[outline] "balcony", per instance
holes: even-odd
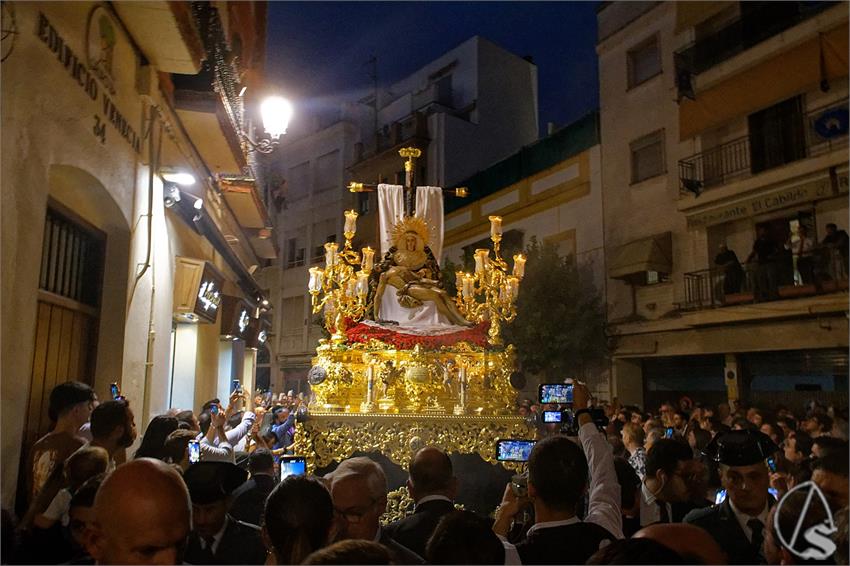
[[[793,265],[787,265],[777,262],[773,267],[778,283],[776,291],[767,293],[770,298],[762,301],[756,301],[757,274],[755,264],[745,265],[741,281],[726,281],[726,274],[722,268],[701,270],[684,274],[685,302],[679,306],[684,311],[693,311],[738,305],[815,296],[848,290],[848,268],[846,258],[835,248],[821,246],[814,249],[812,273],[804,277]]]
[[[355,162],[359,163],[372,158],[390,150],[398,148],[405,144],[409,145],[412,139],[423,142],[427,141],[427,118],[425,114],[419,112],[415,112],[402,119],[387,125],[375,133],[374,147],[367,149],[359,142],[355,147]],[[393,159],[397,161],[399,157],[394,152]]]
[[[196,28],[200,30],[205,58],[198,75],[172,75],[175,108],[188,134],[211,169],[217,173],[239,173],[247,164],[239,134],[244,128],[244,112],[242,100],[239,96],[241,71],[237,65],[238,57],[233,56],[227,45],[218,11],[207,2],[192,2],[191,9]]]
[[[768,139],[764,136],[749,135],[725,143],[679,161],[678,167],[681,191],[698,195],[705,190],[720,186],[796,161],[825,154],[847,146],[848,120],[848,98],[837,103],[816,109],[803,115],[802,133],[793,128],[783,131],[781,136]]]
[[[693,97],[692,77],[697,75],[772,37],[785,31],[837,4],[837,2],[762,2],[749,4],[742,2],[742,9],[746,10],[741,17],[716,32],[689,45],[675,52],[674,57],[677,86],[681,95]]]

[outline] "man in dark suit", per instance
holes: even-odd
[[[260,525],[262,521],[262,516],[266,500],[276,484],[273,455],[270,450],[263,448],[258,448],[248,457],[248,467],[250,474],[250,478],[233,492],[231,505],[229,513],[232,518],[255,525]]]
[[[769,493],[769,472],[766,459],[774,456],[779,449],[766,434],[752,430],[734,430],[727,433],[717,435],[705,449],[705,455],[720,465],[722,486],[727,492],[727,497],[721,504],[702,509],[693,510],[685,516],[684,522],[698,526],[710,533],[727,555],[729,564],[754,564],[763,563],[762,547],[769,509],[774,502]]]
[[[184,558],[185,562],[191,564],[263,564],[266,559],[266,548],[262,541],[260,527],[234,519],[228,515],[228,509],[231,502],[231,494],[246,480],[247,472],[235,465],[228,462],[199,462],[190,466],[183,475],[192,501],[192,530],[189,535]]]
[[[448,456],[438,448],[429,446],[418,451],[412,460],[409,467],[408,491],[415,502],[415,513],[386,527],[386,531],[392,538],[421,556],[425,556],[425,547],[441,518],[455,509],[453,501],[457,491],[457,479],[453,474],[452,464]]]
[[[396,541],[380,526],[380,517],[386,511],[387,501],[387,482],[386,477],[380,465],[366,457],[355,457],[344,461],[331,473],[325,477],[330,483],[330,491],[337,520],[338,534],[337,540],[360,539],[377,542],[387,547],[393,555],[395,564],[423,564],[424,560],[414,552]]]
[[[621,493],[616,474],[612,452],[605,436],[600,432],[587,408],[591,396],[584,384],[574,383],[574,396],[575,418],[580,425],[578,435],[580,446],[565,436],[550,436],[536,443],[531,452],[528,463],[527,496],[519,497],[511,485],[507,486],[502,502],[497,511],[493,531],[501,537],[506,537],[513,518],[528,504],[534,505],[535,523],[528,531],[525,539],[517,544],[515,549],[506,545],[506,559],[515,564],[517,552],[522,564],[583,564],[600,548],[622,536]],[[577,507],[585,491],[589,492],[588,509],[583,521],[577,517]]]

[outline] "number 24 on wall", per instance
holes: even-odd
[[[105,123],[101,121],[100,117],[96,114],[94,115],[95,123],[93,127],[93,132],[96,137],[100,140],[101,144],[105,144]]]

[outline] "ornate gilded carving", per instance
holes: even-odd
[[[306,421],[297,424],[296,440],[293,447],[294,453],[306,455],[310,474],[334,461],[340,461],[351,456],[356,452],[379,452],[401,467],[406,468],[412,456],[418,449],[428,445],[437,446],[449,453],[479,454],[485,461],[496,464],[495,443],[500,438],[534,438],[534,430],[524,418],[511,416],[404,415],[336,413],[310,416]],[[518,469],[518,465],[506,462],[500,462],[505,467]]]
[[[414,513],[415,503],[411,497],[406,486],[403,486],[395,490],[389,492],[387,496],[387,509],[380,519],[382,525],[386,526],[396,521],[398,521]],[[464,505],[455,502],[454,508],[464,510]]]

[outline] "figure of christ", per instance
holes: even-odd
[[[373,302],[373,315],[376,322],[381,320],[381,301],[388,286],[393,288],[397,294],[399,305],[413,310],[426,302],[433,302],[441,315],[452,324],[462,326],[473,326],[474,324],[466,320],[457,309],[453,298],[439,285],[439,266],[430,249],[425,243],[427,232],[423,235],[423,228],[409,217],[399,223],[410,225],[409,229],[402,231],[402,225],[396,228],[397,235],[394,239],[394,245],[376,267],[374,272],[378,279]]]

